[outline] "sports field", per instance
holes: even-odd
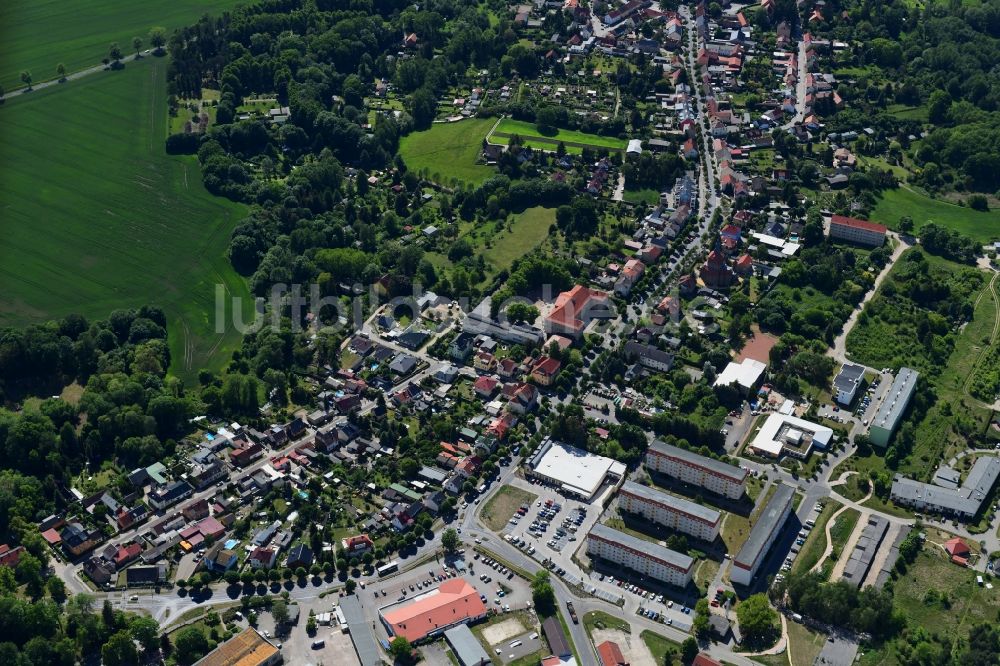
[[[455,184],[459,182],[478,185],[496,172],[492,167],[477,163],[482,147],[482,141],[496,121],[487,119],[467,119],[453,123],[437,123],[427,130],[409,134],[401,139],[399,152],[409,170],[420,172],[426,169],[427,176],[438,183]]]
[[[560,142],[578,147],[587,146],[595,148],[606,148],[624,151],[627,146],[627,141],[615,138],[569,130],[559,129],[555,134],[547,135],[540,132],[535,124],[508,118],[504,118],[497,128],[496,133],[507,136],[516,134],[522,137],[545,141],[552,144],[552,150]]]
[[[202,14],[219,14],[240,4],[246,0],[146,0],[139,2],[124,0],[4,0],[0,5],[0,84],[8,91],[21,85],[19,75],[22,70],[31,70],[35,83],[56,77],[56,67],[61,61],[70,72],[99,64],[102,58],[106,57],[111,43],[118,42],[125,53],[130,53],[132,37],[140,37],[148,49],[148,33],[153,26],[163,26],[170,31],[196,22]]]
[[[92,318],[104,318],[114,309],[152,303],[162,306],[170,319],[171,371],[183,376],[202,367],[219,367],[240,339],[235,331],[216,336],[212,319],[216,283],[224,285],[231,294],[248,296],[245,281],[233,271],[225,255],[230,232],[246,209],[205,191],[195,158],[169,157],[164,152],[166,118],[165,59],[147,58],[118,72],[101,73],[10,100],[0,108],[0,158],[5,166],[0,171],[0,285],[0,324],[25,324],[77,312]]]
[[[886,190],[869,218],[896,230],[901,216],[910,216],[914,223],[914,229],[917,230],[926,223],[931,222],[956,230],[972,238],[985,242],[1000,239],[1000,211],[994,210],[983,212],[977,211],[938,199],[932,199],[911,190],[900,188],[892,190]]]

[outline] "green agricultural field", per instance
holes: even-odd
[[[534,123],[505,118],[500,123],[496,131],[504,135],[516,134],[525,138],[543,139],[551,143],[552,150],[561,141],[568,145],[573,144],[586,145],[595,148],[606,148],[624,151],[627,146],[627,141],[620,139],[581,132],[561,129],[557,130],[555,134],[547,135],[540,132]]]
[[[77,312],[91,318],[104,318],[114,309],[152,303],[164,308],[170,323],[171,371],[186,377],[201,367],[220,368],[241,337],[231,326],[224,335],[215,334],[213,316],[216,285],[222,285],[231,295],[249,297],[245,281],[233,271],[225,254],[230,233],[245,208],[209,194],[203,187],[195,158],[170,157],[164,153],[166,115],[165,59],[150,59],[127,65],[124,71],[98,74],[8,101],[0,110],[0,157],[7,166],[0,176],[0,234],[0,283],[5,287],[0,302],[0,324],[21,325]]]
[[[171,30],[195,23],[204,13],[219,14],[240,4],[245,4],[245,0],[147,0],[143,2],[126,2],[122,0],[86,0],[82,2],[60,2],[56,0],[8,0],[0,4],[0,26],[4,27],[0,44],[0,82],[8,91],[21,85],[19,75],[22,70],[30,70],[36,82],[56,78],[56,67],[61,61],[70,72],[100,64],[102,58],[106,57],[111,43],[118,42],[126,55],[131,51],[132,37],[140,37],[144,43],[143,49],[149,48],[148,33],[153,26],[161,26]]]
[[[926,223],[932,222],[958,231],[973,238],[984,242],[1000,239],[1000,211],[995,210],[980,212],[938,199],[932,199],[909,189],[900,188],[884,192],[878,204],[871,214],[870,218],[893,229],[898,229],[899,219],[904,216],[912,217],[916,231]]]
[[[399,152],[408,168],[420,172],[424,172],[433,180],[447,184],[467,183],[476,186],[495,173],[492,167],[477,163],[483,140],[495,121],[486,119],[469,119],[458,122],[434,124],[429,130],[409,134],[401,140]]]

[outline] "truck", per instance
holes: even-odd
[[[569,613],[571,619],[574,624],[579,624],[579,619],[576,612],[572,601],[567,601],[566,603],[567,609]]]

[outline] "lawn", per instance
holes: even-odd
[[[587,635],[592,636],[593,629],[618,629],[626,633],[631,633],[631,628],[628,622],[620,618],[608,614],[602,611],[592,611],[584,615],[582,619]]]
[[[753,512],[749,518],[740,515],[735,513],[727,512],[720,534],[722,540],[725,544],[727,552],[734,555],[738,552],[748,537],[752,526],[756,521],[758,514],[762,511],[766,504],[777,489],[776,485],[772,483],[762,497],[758,497]]]
[[[813,528],[810,532],[792,566],[792,572],[807,572],[817,563],[824,552],[827,544],[825,533],[825,528],[831,517],[842,505],[834,500],[830,499],[825,504]]]
[[[532,137],[536,139],[542,139],[551,144],[553,148],[561,141],[566,144],[575,144],[579,146],[590,146],[594,148],[605,148],[623,151],[627,145],[627,141],[612,137],[608,137],[576,131],[560,129],[553,134],[547,135],[540,132],[534,123],[505,118],[500,123],[496,131],[507,136],[515,134],[527,138]]]
[[[513,486],[504,486],[487,501],[480,513],[480,517],[488,528],[494,531],[498,531],[502,529],[522,504],[532,504],[536,499],[538,495]]]
[[[498,270],[508,270],[515,260],[524,256],[541,244],[548,235],[550,227],[555,223],[555,208],[532,207],[512,216],[509,231],[505,230],[499,232],[490,239],[491,246],[483,251],[483,255]]]
[[[801,624],[790,621],[787,625],[789,644],[788,653],[791,664],[796,665],[803,664],[807,665],[815,663],[826,641],[826,635],[814,631]]]
[[[911,216],[916,230],[930,221],[955,230],[984,242],[1000,239],[1000,211],[980,212],[938,199],[932,199],[909,189],[899,188],[885,191],[870,216],[872,220],[882,223],[893,229],[897,229],[899,220],[903,216]]]
[[[412,133],[401,139],[399,153],[409,169],[424,173],[432,180],[452,185],[460,183],[478,185],[495,173],[494,168],[481,164],[477,164],[483,140],[495,121],[487,119],[469,119],[453,123],[436,123],[428,130]]]
[[[148,0],[144,2],[123,2],[119,0],[88,0],[84,3],[53,0],[8,0],[0,4],[0,25],[4,26],[3,38],[0,42],[0,84],[8,90],[20,86],[19,72],[26,69],[31,71],[36,82],[56,77],[56,67],[61,61],[70,72],[96,65],[107,55],[111,42],[118,42],[126,54],[130,52],[132,38],[138,36],[144,41],[144,49],[149,47],[148,33],[153,26],[163,26],[170,30],[192,24],[204,13],[217,15],[240,4],[245,4],[244,0]]]
[[[249,305],[246,281],[236,274],[226,258],[229,235],[246,208],[209,194],[203,187],[196,159],[167,156],[164,151],[166,120],[166,59],[151,59],[128,64],[123,71],[99,74],[7,101],[0,111],[0,158],[17,169],[4,169],[0,181],[0,229],[5,241],[0,247],[0,280],[6,288],[0,303],[0,325],[22,325],[75,313],[102,319],[115,309],[153,303],[163,308],[169,320],[171,372],[189,378],[201,367],[220,369],[241,336],[231,325],[224,334],[217,334],[212,320],[217,284]]]
[[[623,193],[623,200],[630,203],[637,204],[644,204],[655,205],[659,203],[660,191],[650,188],[637,190],[625,190]]]
[[[640,636],[650,651],[656,664],[680,664],[680,655],[681,645],[678,643],[652,631],[648,630],[644,630]],[[673,654],[673,660],[669,662],[665,662],[665,658],[668,653]]]
[[[830,532],[830,536],[832,547],[830,557],[824,565],[824,572],[827,567],[832,567],[832,563],[841,557],[850,554],[845,554],[843,550],[855,528],[861,513],[854,508],[848,508],[839,516],[831,527]]]

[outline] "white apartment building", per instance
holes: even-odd
[[[748,471],[657,440],[649,446],[645,459],[645,464],[647,468],[702,488],[707,491],[734,499],[739,499],[745,493]]]
[[[620,510],[639,515],[650,521],[708,542],[712,542],[718,537],[721,524],[721,513],[711,508],[628,480],[623,485],[618,496],[618,505]]]
[[[659,545],[619,531],[598,523],[593,528],[588,536],[587,551],[592,558],[597,557],[639,573],[679,587],[685,587],[691,582],[695,560],[690,557]]]

